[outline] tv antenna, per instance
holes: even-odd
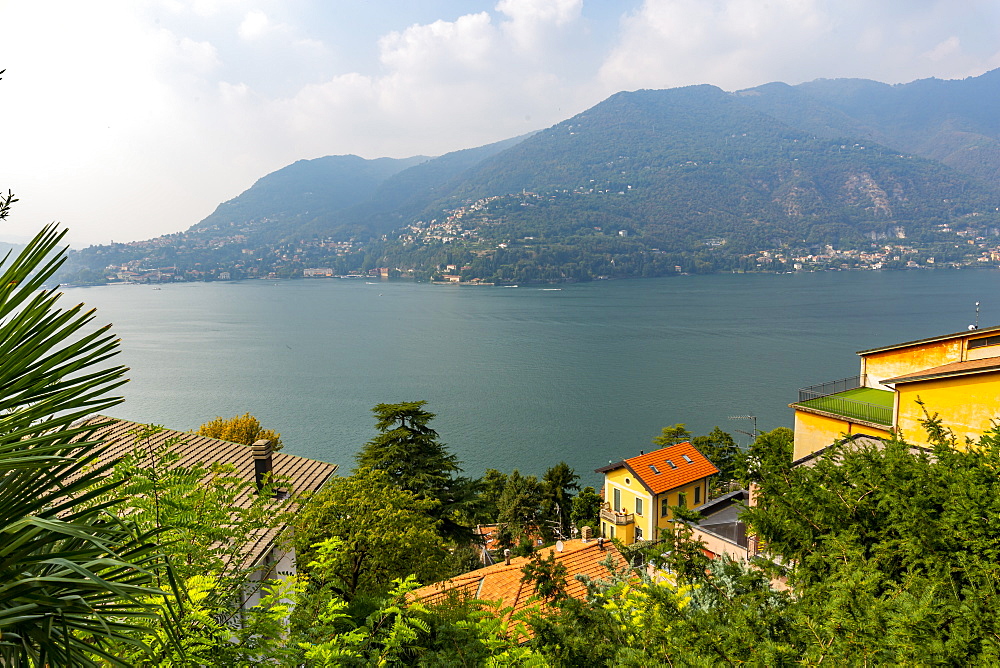
[[[557,502],[554,509],[558,519],[551,519],[545,521],[553,535],[553,536],[559,540],[567,539],[567,537],[562,530],[562,513],[560,505]]]
[[[736,420],[752,420],[753,427],[752,428],[752,433],[740,429],[736,429],[737,432],[747,435],[754,441],[756,440],[758,434],[757,425],[757,420],[756,416],[750,415],[742,415],[740,416],[731,416],[727,419]]]
[[[976,309],[975,314],[975,324],[969,327],[970,330],[978,330],[979,319],[980,311],[980,302],[976,300],[975,305]]]

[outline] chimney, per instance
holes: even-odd
[[[266,439],[262,439],[257,441],[251,446],[253,455],[255,475],[255,481],[258,492],[262,490],[265,485],[266,480],[273,471],[272,454],[272,442]]]
[[[602,551],[604,550],[604,545],[605,539],[602,537],[598,537],[597,541],[599,549]]]
[[[505,548],[504,551],[504,560],[506,565],[510,565],[511,563],[511,551],[509,548]]]
[[[584,525],[581,530],[581,534],[582,542],[587,543],[591,539],[592,535],[592,528],[588,525]]]

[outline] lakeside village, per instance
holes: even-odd
[[[542,250],[552,241],[533,237],[497,238],[495,208],[510,207],[512,198],[524,203],[544,196],[526,192],[521,194],[489,197],[449,211],[445,220],[414,221],[393,238],[384,234],[378,242],[316,238],[277,243],[259,248],[247,247],[252,233],[269,222],[265,219],[246,224],[237,230],[195,229],[152,239],[91,248],[98,259],[103,256],[129,258],[76,276],[68,282],[93,283],[158,283],[178,281],[222,281],[248,279],[323,278],[407,278],[465,285],[493,285],[486,280],[469,274],[470,264],[441,262],[428,269],[380,265],[372,244],[379,244],[382,260],[390,247],[397,249],[391,255],[398,258],[405,250],[436,247],[450,250],[451,255],[483,260],[505,249]],[[838,248],[830,244],[763,250],[737,256],[733,271],[779,273],[814,271],[939,269],[944,268],[1000,268],[1000,228],[976,226],[973,217],[961,223],[935,225],[933,244],[908,240],[905,225],[892,226],[886,233],[872,234],[866,248]],[[727,238],[708,238],[701,243],[707,252],[726,252]],[[628,230],[606,230],[595,226],[592,232],[635,240]],[[644,251],[652,256],[668,254],[657,247]],[[685,274],[685,266],[675,265],[674,274]]]
[[[305,240],[277,245],[263,253],[254,249],[240,248],[242,255],[259,257],[216,267],[200,262],[190,269],[175,265],[164,266],[148,256],[104,268],[102,276],[106,283],[158,283],[180,281],[223,281],[247,279],[322,278],[356,279],[361,278],[411,278],[416,270],[396,267],[382,267],[338,273],[336,268],[328,266],[309,266],[312,256],[330,256],[348,257],[364,253],[365,244],[359,242],[326,240]],[[747,272],[781,273],[807,271],[894,270],[957,268],[1000,268],[1000,242],[979,236],[963,240],[953,247],[962,254],[959,260],[940,261],[925,248],[901,242],[883,244],[870,250],[838,249],[827,243],[819,253],[796,254],[782,250],[765,250],[741,256],[751,268]],[[413,239],[430,240],[437,239],[446,244],[460,238],[470,241],[478,241],[470,232],[454,224],[432,221],[423,225],[416,223],[405,236]],[[432,277],[434,283],[459,283],[467,285],[492,285],[475,278],[463,282],[461,272],[470,269],[470,265],[440,264]],[[200,235],[185,233],[181,250],[203,251],[219,248],[219,240],[200,244]],[[127,243],[135,249],[149,249],[156,246],[153,240]],[[705,240],[706,246],[722,246],[726,239]],[[535,241],[532,236],[516,241],[522,245]],[[238,245],[240,235],[235,235],[225,240]],[[510,242],[502,242],[496,246],[505,249]],[[676,266],[676,273],[683,274],[682,267]]]

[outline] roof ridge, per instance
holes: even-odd
[[[98,418],[109,421],[100,425],[105,428],[112,427],[112,422],[121,425],[134,425],[138,427],[158,427],[162,432],[171,432],[180,435],[220,442],[244,448],[251,447],[242,443],[198,434],[194,432],[177,430],[153,423],[146,423],[100,414],[94,414],[83,419],[79,422],[84,423]],[[339,469],[339,465],[310,457],[281,451],[273,451],[272,456],[290,457],[326,465],[334,466]]]

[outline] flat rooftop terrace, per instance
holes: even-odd
[[[888,426],[892,426],[892,416],[894,397],[894,393],[890,391],[865,387],[861,387],[798,402],[794,405],[857,420]]]

